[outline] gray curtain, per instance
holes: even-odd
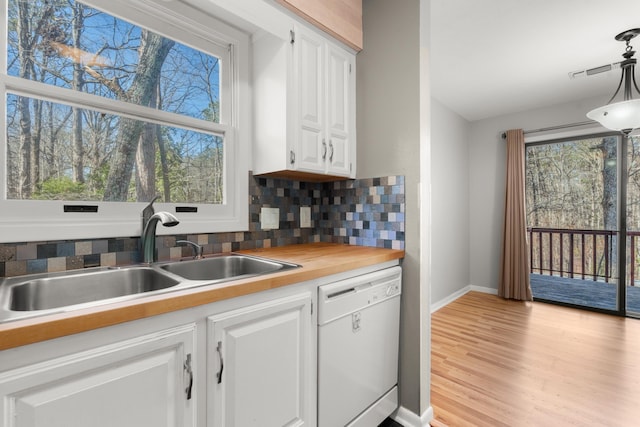
[[[524,134],[522,128],[506,131],[507,158],[505,203],[503,237],[500,277],[498,293],[503,298],[528,301],[532,300],[529,271],[529,251],[527,239],[525,200],[525,157]]]

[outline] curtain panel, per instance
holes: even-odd
[[[507,152],[505,205],[502,250],[499,288],[498,295],[507,299],[522,300],[529,301],[533,299],[530,284],[530,272],[529,249],[527,239],[525,199],[525,156],[524,133],[522,129],[514,129],[506,132],[506,148]]]

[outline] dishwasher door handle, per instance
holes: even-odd
[[[343,296],[349,294],[357,292],[355,287],[351,287],[351,288],[340,290],[327,295],[326,299],[329,300]]]
[[[372,284],[369,282],[357,285],[327,294],[326,300],[329,300],[349,294],[360,292],[368,289],[372,287]]]

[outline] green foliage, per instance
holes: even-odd
[[[81,200],[86,198],[86,188],[85,184],[74,182],[71,178],[62,176],[64,177],[52,178],[42,182],[40,189],[33,195],[33,199],[42,200]]]
[[[202,114],[204,119],[215,123],[219,123],[220,118],[219,117],[220,108],[219,101],[213,101],[215,102],[210,102],[208,107],[204,110]]]

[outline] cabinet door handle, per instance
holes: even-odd
[[[326,158],[327,150],[327,146],[326,141],[323,137],[322,143],[323,149],[322,159],[325,160]]]
[[[218,341],[217,347],[217,351],[219,358],[220,364],[220,368],[218,373],[217,374],[217,383],[221,385],[222,379],[222,375],[224,367],[224,363],[222,353],[222,345],[221,341]]]
[[[292,150],[290,150],[290,163],[293,165],[295,162],[295,152]]]
[[[189,377],[188,384],[185,390],[187,400],[190,400],[192,396],[193,378],[193,371],[191,365],[191,354],[187,354],[186,359],[184,365],[184,369]]]
[[[332,162],[334,153],[334,149],[331,138],[329,143],[330,153],[329,159],[331,163]]]

